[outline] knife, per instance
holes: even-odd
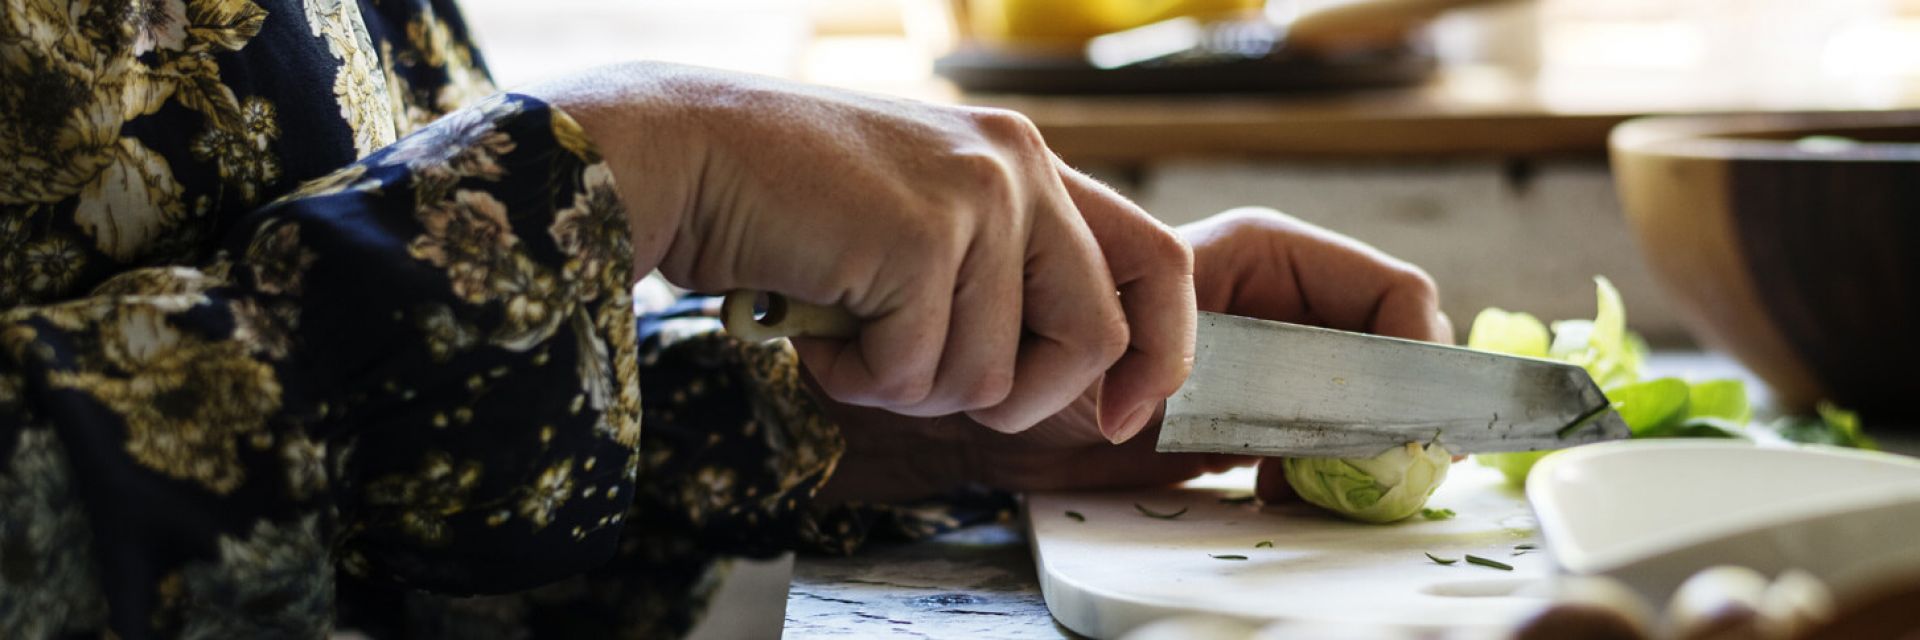
[[[1355,458],[1370,457],[1406,443],[1436,443],[1455,454],[1548,450],[1628,437],[1630,431],[1584,368],[1565,363],[1436,344],[1201,311],[1198,318],[1194,368],[1184,384],[1168,401],[1157,444],[1157,451],[1228,453],[1269,456]]]
[[[1409,442],[1436,443],[1455,454],[1548,450],[1628,437],[1630,431],[1584,368],[1560,362],[1209,312],[1198,313],[1194,369],[1180,389],[1168,400],[1156,447],[1162,452],[1200,452],[1295,457],[1367,458]],[[735,290],[726,296],[720,314],[728,332],[744,340],[757,341],[800,336],[851,337],[858,322],[842,309],[792,300],[777,294]]]

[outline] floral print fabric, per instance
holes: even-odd
[[[0,376],[0,637],[322,637],[337,627],[384,637],[569,634],[669,637],[684,632],[730,557],[804,549],[847,551],[876,528],[929,530],[946,516],[911,520],[881,508],[815,508],[808,500],[841,455],[839,435],[806,398],[789,348],[738,344],[682,303],[635,307],[627,222],[609,172],[574,121],[535,98],[495,92],[452,4],[438,0],[0,0]]]

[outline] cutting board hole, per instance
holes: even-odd
[[[1508,597],[1540,597],[1545,591],[1543,581],[1535,579],[1496,579],[1488,580],[1458,581],[1432,584],[1420,589],[1423,594],[1444,597],[1469,598]]]

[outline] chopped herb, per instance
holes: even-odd
[[[1453,510],[1446,508],[1435,509],[1433,508],[1423,508],[1421,514],[1426,520],[1444,520],[1453,518],[1457,515]]]
[[[1086,520],[1085,516],[1079,512],[1068,510],[1070,511],[1065,511],[1065,516],[1078,522],[1085,522]]]
[[[1227,497],[1220,498],[1219,502],[1223,504],[1237,505],[1252,504],[1257,500],[1256,496],[1250,495],[1245,496]]]
[[[1510,555],[1514,557],[1522,556],[1531,552],[1528,550],[1514,550]]]
[[[1523,551],[1530,550],[1534,550],[1538,548],[1535,544],[1526,543],[1515,545],[1514,549]]]
[[[1512,566],[1504,563],[1470,554],[1466,554],[1465,558],[1469,564],[1478,565],[1501,570],[1510,571],[1514,570]]]
[[[1221,560],[1228,560],[1243,561],[1248,559],[1247,556],[1235,554],[1209,554],[1209,557]]]
[[[1437,557],[1430,553],[1425,553],[1426,557],[1427,557],[1436,564],[1445,565],[1451,565],[1457,563],[1459,559],[1448,559]]]
[[[1136,502],[1134,505],[1139,512],[1148,517],[1159,519],[1173,519],[1178,517],[1187,512],[1190,508],[1185,507],[1170,513],[1166,513],[1156,512]]]
[[[1264,540],[1259,542],[1254,545],[1255,548],[1271,548],[1274,546],[1271,540]]]

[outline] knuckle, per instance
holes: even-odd
[[[1011,394],[1013,386],[1013,378],[1010,371],[990,371],[980,377],[972,383],[960,399],[967,410],[998,406]]]
[[[869,394],[875,402],[886,406],[899,407],[919,404],[927,399],[933,390],[934,382],[932,374],[916,372],[883,377]]]
[[[1123,314],[1118,310],[1117,305],[1110,312],[1103,315],[1103,320],[1089,338],[1089,356],[1098,368],[1103,369],[1111,366],[1125,354],[1130,342],[1130,331]]]
[[[972,112],[972,118],[976,126],[991,138],[999,142],[1016,144],[1032,148],[1044,148],[1044,142],[1038,128],[1026,115],[1014,110],[995,108],[975,108]]]

